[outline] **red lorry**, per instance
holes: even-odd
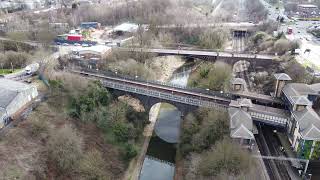
[[[71,34],[73,35],[68,35],[67,38],[68,41],[82,41],[82,35],[77,35]]]

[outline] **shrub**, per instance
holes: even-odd
[[[251,167],[254,167],[254,162],[248,152],[244,150],[238,145],[233,143],[228,139],[224,139],[224,140],[215,144],[214,149],[202,155],[200,162],[197,168],[199,173],[204,176],[209,177],[213,177],[225,172],[226,173],[232,176],[237,176],[243,172],[248,172]]]
[[[79,167],[81,175],[86,179],[91,180],[106,180],[110,179],[107,172],[106,171],[106,163],[103,158],[101,152],[100,152],[96,150],[92,150],[85,154],[83,158],[80,160]]]
[[[125,160],[129,160],[133,158],[137,155],[138,152],[136,147],[132,144],[127,143],[126,145],[125,143],[124,150],[124,158]]]
[[[32,136],[36,136],[40,135],[40,134],[48,131],[48,125],[46,121],[42,121],[37,119],[33,119],[31,122],[31,127],[30,131]]]
[[[126,142],[129,138],[129,133],[128,129],[129,130],[128,126],[125,126],[127,125],[121,122],[116,122],[112,127],[112,131],[114,134],[117,140],[121,142]]]
[[[81,140],[79,136],[75,133],[73,129],[67,126],[66,126],[56,131],[58,132],[51,132],[48,141],[47,152],[48,150],[48,157],[50,161],[54,162],[57,168],[61,174],[67,174],[72,172],[76,170],[78,166],[79,160],[81,156],[82,152],[81,147]]]

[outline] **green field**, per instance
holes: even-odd
[[[4,75],[17,72],[21,70],[22,69],[14,69],[13,71],[10,69],[0,69],[0,75]]]

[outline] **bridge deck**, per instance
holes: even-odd
[[[215,57],[234,58],[253,59],[270,60],[274,59],[275,56],[268,55],[254,54],[246,54],[227,52],[208,51],[194,50],[172,49],[154,49],[136,48],[117,48],[122,51],[141,52],[156,53],[160,54],[177,55],[183,55],[202,56]]]
[[[280,126],[285,127],[287,123],[288,119],[288,112],[282,109],[274,108],[260,105],[254,104],[252,108],[250,108],[249,113],[252,117],[254,120],[262,122],[268,124]]]
[[[244,98],[253,99],[264,101],[270,103],[268,102],[280,104],[284,103],[280,100],[280,99],[272,97],[272,96],[265,95],[263,94],[259,94],[246,91],[239,91],[237,92],[232,92],[233,95],[236,95]]]
[[[229,105],[231,100],[229,99],[213,95],[203,94],[198,92],[194,92],[189,89],[182,89],[164,85],[158,84],[151,84],[147,82],[135,81],[136,80],[125,79],[118,77],[109,76],[87,72],[79,71],[75,70],[71,70],[71,72],[80,74],[84,74],[92,78],[97,79],[97,78],[101,79],[104,86],[110,88],[142,95],[161,99],[179,103],[202,107],[213,108],[226,109]],[[249,109],[249,113],[253,120],[261,122],[267,124],[285,127],[287,123],[287,114],[288,114],[285,110],[255,104]]]

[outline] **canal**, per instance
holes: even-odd
[[[173,180],[175,172],[175,167],[176,147],[179,140],[180,133],[181,117],[181,113],[175,106],[165,103],[161,103],[160,107],[159,112],[152,137],[150,141],[144,162],[140,173],[139,180]],[[170,81],[170,83],[181,86],[186,86],[190,72],[190,70],[184,70],[184,67],[181,72],[174,73]]]

